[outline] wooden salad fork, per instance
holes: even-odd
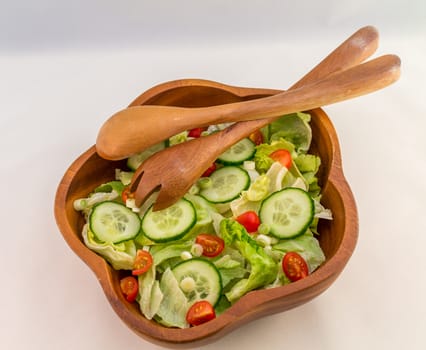
[[[373,53],[377,47],[377,31],[370,26],[358,31],[336,49],[287,92],[253,101],[203,108],[211,111],[212,108],[218,111],[220,121],[235,121],[254,118],[268,118],[237,123],[219,133],[186,142],[166,149],[153,155],[140,166],[133,177],[131,188],[135,192],[136,204],[140,205],[154,191],[159,190],[153,210],[162,209],[171,205],[184,195],[192,185],[220,154],[241,139],[274,120],[276,116],[302,110],[307,110],[368,93],[384,87],[395,81],[399,75],[399,58],[393,55],[387,55],[358,66],[352,67],[363,61]],[[197,123],[189,125],[185,129],[205,124]],[[129,149],[120,149],[124,155]],[[142,119],[136,118],[136,125]],[[198,156],[194,162],[194,154]],[[178,133],[173,129],[173,134]]]

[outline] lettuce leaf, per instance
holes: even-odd
[[[254,156],[254,160],[256,168],[259,173],[263,173],[267,172],[274,162],[274,161],[269,155],[273,152],[280,149],[286,149],[291,153],[293,157],[296,156],[295,147],[292,143],[282,138],[279,139],[275,140],[270,143],[264,143],[256,146],[256,151]]]
[[[214,261],[215,266],[217,267],[222,279],[222,286],[225,290],[229,283],[235,279],[240,279],[246,276],[249,271],[243,266],[243,262],[239,259],[240,260],[234,260],[230,254],[226,254]]]
[[[114,191],[121,195],[122,192],[124,188],[123,182],[116,180],[115,181],[111,181],[103,184],[95,188],[94,192],[97,193],[102,192],[106,193],[110,193]]]
[[[187,241],[174,244],[166,243],[168,244],[155,245],[149,250],[153,258],[155,265],[159,266],[169,259],[180,257],[184,251],[190,251],[193,243],[190,241]]]
[[[83,228],[82,233],[83,239],[86,246],[100,255],[111,264],[114,269],[119,270],[123,269],[126,270],[133,270],[133,265],[134,259],[136,255],[136,247],[133,240],[126,241],[119,244],[107,243],[98,241],[88,227],[90,225],[86,224]]]
[[[318,241],[309,230],[304,234],[293,239],[283,240],[276,244],[271,248],[281,251],[284,253],[294,251],[300,254],[306,261],[308,265],[310,273],[320,266],[325,260],[325,256],[320,246]]]
[[[290,175],[287,169],[278,162],[273,162],[269,169],[265,174],[261,175],[252,183],[247,191],[243,191],[240,197],[232,201],[230,205],[231,210],[234,217],[237,217],[243,213],[249,211],[254,211],[258,213],[263,199],[272,193],[281,190],[285,182],[284,180],[287,175]]]
[[[191,229],[185,236],[184,239],[189,239],[196,236],[198,234],[204,232],[211,232],[214,230],[213,226],[213,222],[212,215],[217,212],[216,208],[204,198],[198,195],[185,194],[185,198],[192,203],[195,209],[197,218],[195,225]]]
[[[270,124],[270,141],[279,140],[283,138],[287,140],[293,144],[297,152],[298,153],[302,153],[307,152],[310,146],[312,138],[312,132],[311,128],[309,124],[310,119],[310,115],[306,113],[300,113],[300,112],[282,116],[284,117],[279,118]]]
[[[97,192],[91,193],[88,197],[76,199],[73,203],[74,209],[78,211],[82,211],[87,216],[91,209],[95,204],[107,201],[114,200],[120,196],[121,192],[119,194],[116,190],[112,190],[108,192]]]
[[[166,269],[162,276],[160,283],[160,288],[163,294],[163,298],[157,313],[158,317],[157,320],[161,323],[169,327],[188,328],[189,326],[186,320],[186,314],[189,307],[188,301],[179,286],[178,282],[173,273],[170,269]]]
[[[265,253],[262,247],[258,246],[256,242],[247,232],[244,227],[237,222],[231,219],[224,219],[221,223],[221,237],[225,240],[225,244],[230,245],[235,247],[247,261],[251,267],[250,275],[246,278],[240,280],[232,287],[230,291],[225,294],[228,300],[233,303],[245,294],[252,290],[264,287],[274,281],[277,275],[278,270],[278,266],[270,256]]]
[[[158,279],[156,281],[156,269],[154,263],[151,268],[145,273],[138,276],[139,291],[138,300],[139,305],[142,313],[147,319],[152,319],[158,311],[160,307],[161,303],[163,299],[163,294],[160,288]]]
[[[319,157],[315,155],[309,154],[300,154],[294,159],[294,163],[296,164],[298,168],[301,173],[311,172],[315,174],[318,171],[321,164],[321,161]]]
[[[184,131],[182,132],[177,134],[169,138],[169,146],[177,145],[177,144],[185,142],[188,140],[188,131]]]

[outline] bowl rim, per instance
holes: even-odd
[[[341,243],[333,256],[329,259],[317,270],[306,278],[288,285],[264,290],[257,290],[249,293],[240,299],[231,307],[215,319],[199,326],[185,329],[166,328],[135,314],[129,307],[123,307],[124,297],[113,287],[117,285],[110,266],[104,259],[86,247],[82,241],[75,235],[72,227],[66,217],[67,196],[69,188],[75,176],[79,170],[91,157],[98,156],[94,145],[81,154],[68,168],[58,186],[56,193],[54,207],[54,213],[57,225],[63,237],[71,249],[90,267],[97,277],[109,302],[119,317],[138,335],[156,344],[178,347],[194,346],[194,344],[205,344],[249,321],[264,315],[285,310],[276,309],[277,301],[285,297],[296,297],[301,290],[312,294],[311,299],[324,291],[338,277],[354,251],[358,237],[358,215],[354,197],[343,173],[340,147],[335,129],[327,114],[321,109],[314,110],[330,134],[332,152],[330,170],[323,192],[329,186],[341,196],[344,213],[344,221],[345,225]],[[249,93],[250,89],[241,88],[201,79],[180,79],[157,85],[138,96],[130,105],[141,104],[160,92],[186,86],[214,86],[231,92],[239,96]],[[264,89],[265,94],[272,94],[280,90]],[[250,311],[246,312],[249,305]],[[301,304],[307,301],[303,300]]]

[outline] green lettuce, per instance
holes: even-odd
[[[78,211],[82,211],[83,214],[87,217],[91,209],[95,204],[100,203],[105,201],[109,201],[117,199],[120,196],[121,192],[120,193],[114,190],[111,190],[107,192],[95,192],[91,193],[88,197],[76,199],[73,203],[74,209]]]
[[[122,192],[124,188],[124,186],[122,182],[118,180],[114,180],[103,184],[95,188],[94,192],[97,193],[101,192],[108,193],[115,191],[116,192],[121,195]]]
[[[318,171],[321,164],[321,161],[319,157],[315,155],[309,154],[299,154],[294,160],[294,162],[297,166],[300,172],[303,173],[311,172],[315,174]]]
[[[270,141],[274,141],[279,140],[283,138],[287,140],[293,144],[298,154],[307,152],[310,146],[312,138],[312,132],[311,128],[309,124],[310,120],[310,115],[306,113],[300,113],[300,112],[282,116],[284,117],[279,118],[270,124]]]
[[[138,276],[139,292],[138,297],[138,301],[142,314],[148,319],[152,319],[158,311],[160,307],[161,303],[163,299],[163,294],[160,288],[158,279],[156,281],[156,268],[154,263],[149,270],[145,273]]]
[[[111,264],[114,269],[118,270],[122,269],[127,270],[133,270],[133,264],[136,254],[136,247],[133,240],[126,241],[118,244],[102,242],[98,241],[94,235],[89,229],[87,223],[83,228],[82,233],[83,239],[87,247],[94,251],[100,255]]]
[[[285,149],[289,151],[292,155],[292,157],[296,156],[295,147],[292,143],[282,138],[275,140],[270,143],[264,143],[257,146],[256,147],[254,158],[256,169],[260,173],[265,173],[273,165],[274,161],[269,155],[275,151],[281,149]]]
[[[180,288],[179,284],[172,271],[168,267],[163,274],[160,283],[160,288],[163,294],[162,300],[157,312],[155,319],[162,324],[169,327],[187,328],[189,325],[186,320],[186,316],[189,306],[186,296]]]
[[[220,225],[221,231],[221,235],[227,245],[234,246],[248,262],[251,268],[249,278],[240,279],[226,294],[227,299],[232,303],[237,300],[249,291],[264,287],[274,281],[277,275],[278,270],[278,266],[270,256],[266,254],[262,248],[256,242],[247,232],[244,227],[237,222],[231,219],[223,219]]]
[[[248,274],[248,270],[243,266],[243,261],[239,260],[241,259],[235,260],[230,254],[226,254],[214,261],[215,266],[217,267],[221,277],[222,282],[222,286],[225,290],[231,282],[236,279],[240,279],[244,277]]]
[[[299,154],[294,160],[294,165],[296,166],[304,180],[307,186],[307,189],[311,195],[315,198],[320,194],[321,189],[318,183],[317,173],[319,169],[321,164],[321,160],[318,156],[310,154]]]
[[[273,163],[265,174],[260,175],[250,186],[248,190],[242,192],[240,197],[234,200],[230,204],[230,208],[234,217],[237,217],[243,213],[249,211],[259,212],[262,200],[274,192],[281,190],[286,182],[288,182],[285,178],[291,175],[287,169],[278,162],[273,162]]]
[[[188,131],[184,131],[182,132],[177,134],[169,138],[169,146],[177,145],[177,144],[185,142],[188,140]]]
[[[130,185],[134,172],[132,171],[124,171],[120,169],[116,169],[115,174],[115,176],[116,180],[120,181],[124,186],[126,186]]]
[[[155,265],[159,267],[165,262],[171,259],[180,257],[182,253],[186,251],[190,251],[192,246],[193,242],[189,241],[179,242],[180,243],[170,244],[171,243],[155,245],[151,247],[150,252],[153,258]]]
[[[318,268],[325,260],[325,256],[320,246],[318,241],[309,230],[304,234],[293,239],[283,240],[276,244],[271,248],[278,250],[284,253],[292,251],[299,253],[303,257],[307,263],[310,271],[311,272]]]
[[[189,239],[194,237],[200,233],[205,232],[209,232],[213,231],[213,222],[212,215],[217,212],[216,208],[204,198],[198,195],[185,194],[185,198],[192,203],[195,209],[197,218],[195,225],[191,229],[185,236],[184,239]]]

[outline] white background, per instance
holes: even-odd
[[[60,179],[71,162],[95,142],[97,131],[106,118],[125,106],[144,90],[160,82],[181,78],[205,78],[235,85],[277,88],[286,88],[302,76],[338,44],[360,27],[371,24],[379,29],[381,40],[378,54],[395,53],[402,58],[402,77],[396,84],[380,92],[325,108],[337,129],[342,149],[344,171],[358,203],[360,229],[357,249],[342,275],[324,294],[299,308],[252,322],[203,349],[258,349],[266,346],[270,349],[425,349],[426,299],[425,265],[426,237],[425,213],[426,181],[426,92],[426,2],[413,0],[235,1],[215,0],[149,1],[135,0],[13,1],[0,0],[0,122],[1,182],[2,187],[0,265],[3,271],[0,292],[0,349],[161,349],[135,335],[118,318],[108,303],[93,273],[67,246],[56,225],[53,214],[54,195]]]

